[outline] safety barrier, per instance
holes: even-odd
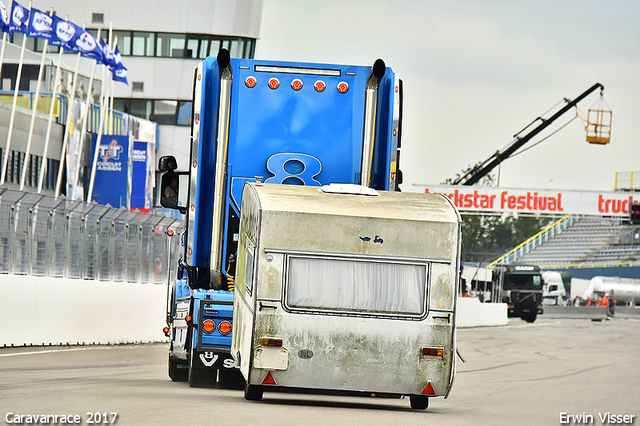
[[[153,212],[146,213],[96,204],[13,190],[0,186],[0,323],[7,325],[0,330],[0,345],[114,343],[162,340],[161,325],[156,321],[144,322],[145,317],[164,320],[167,284],[175,279],[180,251],[180,240],[184,227],[183,220]],[[97,326],[96,321],[106,323],[109,327]]]
[[[166,283],[171,272],[171,268],[175,268],[178,239],[169,235],[180,235],[184,221],[153,212],[148,213],[66,199],[63,195],[58,198],[37,194],[0,188],[0,274],[44,276],[58,278],[91,279],[103,281],[122,281],[138,283]]]

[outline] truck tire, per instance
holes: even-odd
[[[262,387],[254,385],[249,385],[245,383],[244,390],[244,398],[247,400],[254,401],[258,401],[262,400],[263,396],[263,391]]]
[[[537,317],[537,310],[532,309],[531,311],[527,313],[523,313],[522,317],[526,322],[531,323],[535,322],[535,321]]]
[[[168,374],[172,381],[180,382],[184,382],[188,380],[188,372],[189,374],[188,364],[184,363],[185,362],[180,362],[173,360],[169,357],[168,364]]]
[[[428,408],[429,402],[429,401],[428,397],[420,395],[421,396],[410,396],[410,405],[412,409],[420,410],[424,410]]]

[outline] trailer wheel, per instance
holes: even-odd
[[[180,382],[184,382],[188,380],[188,375],[189,371],[187,363],[175,361],[169,357],[168,364],[168,374],[172,381]]]
[[[263,396],[263,391],[262,387],[245,383],[244,390],[244,398],[247,400],[254,401],[258,401],[262,400]]]
[[[410,405],[412,409],[420,410],[424,410],[428,408],[429,402],[428,397],[424,396],[420,395],[422,396],[410,396]]]

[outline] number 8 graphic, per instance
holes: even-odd
[[[279,153],[271,156],[267,161],[267,169],[274,175],[265,180],[265,183],[275,183],[280,184],[285,183],[286,180],[291,179],[297,180],[307,186],[321,186],[320,182],[314,179],[322,170],[322,164],[318,158],[310,155],[298,153]],[[298,166],[302,166],[302,170],[298,173],[293,173],[285,169],[286,166],[294,167],[297,163]]]

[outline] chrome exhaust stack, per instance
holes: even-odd
[[[218,53],[217,60],[220,71],[220,90],[216,154],[216,160],[214,180],[214,194],[212,218],[212,235],[210,259],[210,286],[214,289],[220,289],[223,277],[222,266],[222,254],[224,221],[225,217],[224,202],[226,187],[228,159],[229,129],[232,77],[232,71],[230,65],[230,56],[228,50],[223,49]]]
[[[371,187],[373,157],[375,141],[376,116],[377,106],[377,99],[379,84],[386,71],[386,65],[382,59],[377,59],[374,64],[367,80],[365,99],[365,110],[363,140],[362,157],[360,180],[360,185],[368,187]]]

